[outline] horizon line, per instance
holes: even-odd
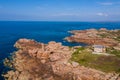
[[[57,21],[53,20],[0,20],[1,23],[2,21],[5,22],[120,22],[120,21],[71,21],[67,20],[69,21],[65,20],[66,21],[62,20],[55,20]]]

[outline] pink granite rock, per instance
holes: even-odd
[[[104,72],[93,69],[87,68],[79,65],[78,63],[74,62],[70,63],[69,60],[70,59],[73,52],[73,50],[66,46],[62,46],[62,44],[60,43],[53,42],[53,41],[48,43],[48,44],[39,43],[33,40],[25,39],[21,39],[16,42],[15,46],[19,49],[12,58],[14,59],[12,61],[6,60],[7,62],[5,63],[11,62],[8,64],[11,64],[14,69],[7,72],[4,76],[6,80],[118,80],[120,79],[119,75],[115,74],[115,75],[104,73]]]

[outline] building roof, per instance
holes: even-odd
[[[105,48],[105,46],[101,45],[93,45],[94,48]]]

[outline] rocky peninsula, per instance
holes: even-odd
[[[113,47],[119,50],[120,50],[120,30],[108,30],[104,28],[102,28],[98,30],[94,29],[80,30],[78,30],[68,31],[74,35],[69,36],[71,37],[67,37],[64,39],[70,42],[72,42],[85,43],[91,45],[103,45],[107,47]]]
[[[76,62],[70,60],[71,57],[74,52],[76,47],[71,48],[67,46],[63,46],[61,43],[57,43],[53,41],[52,41],[47,44],[37,42],[33,40],[27,39],[21,39],[17,41],[14,46],[18,49],[12,56],[11,58],[6,58],[4,62],[5,65],[11,68],[7,73],[3,74],[6,80],[120,80],[120,75],[115,73],[107,73],[97,70],[91,68],[85,67],[81,65]],[[81,34],[82,36],[82,39],[85,39],[86,35],[85,34],[89,34],[87,33],[89,32],[91,34],[89,36],[96,36],[96,39],[98,39],[98,35],[97,37],[96,34],[99,32],[95,30],[91,30],[95,32],[90,32],[87,30],[85,31],[72,31],[75,35],[71,37],[65,38],[70,41],[80,42],[84,42],[89,43],[86,40],[82,41],[78,38],[80,38]],[[112,46],[114,45],[118,45],[115,40],[111,39],[110,37],[109,41],[105,42],[103,44]],[[87,36],[88,40],[90,41],[89,44],[92,44],[91,40],[95,39],[95,38],[90,37]],[[95,42],[100,44],[99,40]],[[110,43],[111,41],[112,40],[112,43]],[[83,34],[85,35],[83,36],[82,34]],[[106,41],[106,39],[104,40]]]

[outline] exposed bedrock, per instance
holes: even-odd
[[[71,62],[69,61],[73,52],[73,49],[66,46],[62,46],[62,44],[61,43],[57,43],[53,41],[52,41],[47,44],[40,43],[33,40],[25,39],[21,39],[17,41],[14,46],[19,49],[17,50],[12,57],[12,59],[5,59],[5,60],[4,64],[10,67],[11,67],[12,70],[8,71],[4,76],[6,80],[120,80],[120,78],[118,74],[112,73],[104,73],[104,72],[89,68],[83,67],[85,66],[80,66],[79,64],[75,62]]]

